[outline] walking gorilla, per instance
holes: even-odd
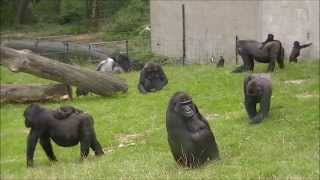
[[[191,97],[184,92],[176,92],[171,99],[168,106],[166,114],[166,125],[168,136],[168,140],[170,148],[176,162],[180,165],[193,168],[193,167],[197,167],[209,160],[219,159],[219,155],[218,146],[215,141],[215,138],[206,119],[200,114],[198,108],[192,101]]]
[[[244,81],[244,89],[245,107],[251,121],[251,123],[259,123],[268,115],[270,108],[272,89],[271,81],[268,79],[264,77],[249,75]],[[257,113],[256,104],[260,102],[260,111],[258,112]]]
[[[33,160],[34,152],[38,139],[40,139],[40,143],[49,159],[49,160],[53,161],[57,161],[56,157],[54,154],[50,140],[50,138],[57,144],[64,147],[68,147],[77,145],[80,141],[81,159],[86,158],[89,152],[89,146],[95,151],[95,155],[103,155],[104,153],[99,142],[97,140],[93,124],[93,120],[90,115],[81,111],[70,106],[62,107],[56,110],[49,110],[45,108],[41,107],[37,104],[30,104],[26,109],[24,113],[25,121],[25,126],[31,129],[28,136],[27,143],[27,167],[33,167]]]
[[[162,68],[159,64],[151,63],[153,62],[147,62],[144,67],[140,73],[140,77],[139,81],[138,86],[139,91],[142,93],[154,92],[162,89],[168,82],[168,80]]]

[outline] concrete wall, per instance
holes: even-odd
[[[312,58],[314,59],[319,58],[319,1],[311,0],[302,0],[298,1],[284,0],[271,0],[267,1],[261,1],[260,5],[261,21],[261,40],[265,39],[268,33],[273,33],[275,36],[275,38],[281,40],[286,51],[285,53],[288,58],[294,41],[298,41],[302,43],[307,43],[312,42],[313,44],[311,48],[306,48],[301,51],[300,59],[307,58]]]
[[[300,58],[308,58],[319,59],[319,1],[315,0],[302,0],[298,1],[286,0],[251,1],[229,0],[218,1],[196,0],[151,0],[151,29],[152,49],[154,53],[174,57],[182,57],[182,4],[185,4],[186,42],[186,55],[188,63],[207,63],[210,56],[216,57],[223,55],[228,62],[234,62],[235,56],[235,35],[238,35],[240,39],[251,39],[263,41],[268,33],[273,33],[277,39],[282,41],[286,51],[286,55],[290,53],[293,41],[297,40],[303,43],[313,42],[313,46],[302,51]]]

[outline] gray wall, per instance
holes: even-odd
[[[293,41],[297,40],[303,43],[313,42],[313,46],[302,51],[300,58],[306,58],[319,59],[319,1],[309,0],[294,1],[290,0],[246,1],[232,0],[214,1],[198,0],[151,0],[151,29],[152,49],[154,53],[174,57],[182,57],[182,4],[185,4],[186,42],[186,55],[188,63],[207,63],[210,56],[218,57],[222,55],[230,62],[234,62],[235,56],[235,35],[238,35],[240,39],[251,39],[263,41],[268,33],[274,33],[276,38],[282,41],[285,47],[286,55],[291,51]]]

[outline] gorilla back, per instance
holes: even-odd
[[[173,95],[170,101],[167,109],[166,118],[166,125],[168,136],[168,142],[172,153],[174,158],[179,165],[190,167],[197,167],[209,160],[219,159],[219,155],[218,146],[215,141],[215,138],[206,119],[199,113],[197,106],[193,104],[192,100],[190,96],[183,92],[178,92]]]

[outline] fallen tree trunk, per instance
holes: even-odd
[[[128,87],[126,83],[123,79],[115,77],[110,73],[103,73],[90,70],[58,62],[45,57],[40,56],[33,53],[29,50],[21,50],[21,51],[1,46],[0,48],[1,52],[1,57],[0,64],[7,66],[11,71],[16,72],[24,72],[32,74],[43,78],[61,82],[68,85],[73,85],[78,87],[81,89],[95,93],[104,96],[109,96],[114,94],[119,91],[123,92],[127,91]]]
[[[66,51],[65,46],[62,42],[48,41],[42,40],[37,43],[36,41],[30,40],[11,40],[2,44],[6,47],[7,47],[19,50],[26,49],[28,49],[37,54],[50,58],[56,57],[57,55],[62,53]],[[71,43],[70,43],[68,47],[68,51],[67,53],[73,56],[85,58],[89,58],[90,57],[95,59],[102,60],[106,59],[113,54],[116,53],[116,50],[108,49],[101,49],[97,48],[94,52],[90,52],[88,45],[75,44]]]
[[[33,102],[56,101],[72,99],[72,90],[70,86],[62,84],[56,84],[52,85],[0,85],[0,103],[18,103]]]

